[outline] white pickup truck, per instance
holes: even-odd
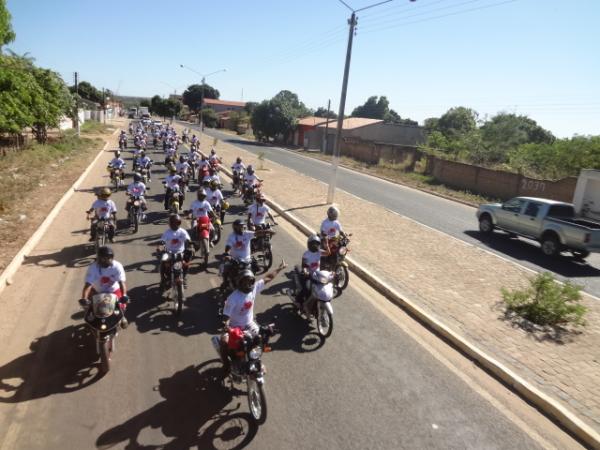
[[[600,223],[586,219],[576,217],[573,204],[539,198],[527,197],[517,197],[503,203],[480,205],[476,213],[481,233],[490,235],[497,228],[505,231],[512,235],[518,235],[540,241],[542,252],[549,256],[555,256],[564,251],[569,251],[577,258],[583,259],[593,252],[600,252]]]

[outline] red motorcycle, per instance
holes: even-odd
[[[195,219],[195,224],[198,241],[194,245],[197,251],[201,250],[205,265],[207,265],[209,256],[210,248],[209,241],[210,235],[211,219],[207,216],[206,216]]]

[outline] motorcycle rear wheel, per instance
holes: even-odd
[[[221,238],[221,231],[220,227],[215,227],[213,231],[213,237],[212,241],[214,245],[218,244]]]
[[[201,240],[201,247],[203,256],[204,264],[208,266],[209,253],[210,249],[209,248],[209,242],[208,238]]]
[[[250,412],[254,420],[259,424],[265,423],[267,416],[267,403],[263,385],[258,383],[254,378],[247,378],[247,389],[248,401]]]
[[[270,248],[269,248],[265,250],[263,257],[264,270],[265,272],[269,270],[272,266],[273,262],[273,256],[272,252]]]
[[[139,215],[136,210],[133,214],[133,221],[134,233],[137,233],[139,228]]]

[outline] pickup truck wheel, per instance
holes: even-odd
[[[590,254],[590,252],[586,250],[571,250],[572,255],[577,259],[582,260],[589,256]]]
[[[557,256],[560,252],[560,245],[558,239],[554,236],[550,235],[543,238],[541,242],[541,249],[543,253],[547,256]]]
[[[479,222],[479,229],[481,233],[485,235],[489,235],[493,232],[494,228],[494,225],[492,221],[490,216],[487,214],[485,214],[480,217]]]

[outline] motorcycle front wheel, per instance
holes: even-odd
[[[264,269],[265,272],[269,270],[272,266],[273,262],[273,256],[272,252],[270,248],[267,248],[264,253],[263,259]]]
[[[218,244],[221,238],[221,231],[220,227],[215,227],[213,231],[213,237],[212,241],[214,245]]]
[[[247,380],[247,389],[248,401],[250,412],[254,420],[259,424],[265,423],[267,416],[267,404],[263,385],[258,383],[255,379],[249,377]]]
[[[134,233],[137,233],[139,228],[139,214],[136,210],[133,215],[133,221]]]
[[[341,264],[336,267],[335,271],[336,281],[336,285],[341,292],[348,286],[349,280],[349,275],[348,268]]]
[[[319,304],[318,306],[317,323],[317,328],[319,335],[325,338],[331,336],[333,329],[333,318],[331,313],[326,307]]]
[[[100,349],[100,361],[101,369],[102,373],[108,373],[110,369],[110,356],[112,352],[112,342],[111,342],[114,337],[111,337],[103,341],[102,341]]]
[[[184,300],[183,284],[179,284],[178,283],[177,288],[176,310],[175,313],[178,317],[181,313]]]

